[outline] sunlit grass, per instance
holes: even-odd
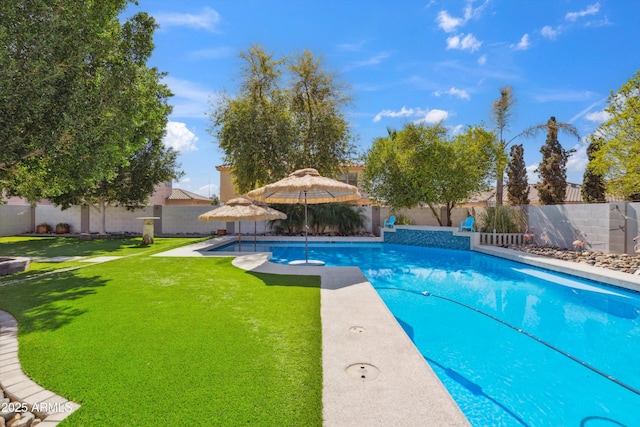
[[[154,245],[143,245],[141,236],[136,238],[82,240],[66,237],[33,237],[14,236],[10,237],[0,237],[0,256],[20,256],[32,258],[28,271],[8,276],[0,276],[0,284],[65,269],[87,266],[87,264],[74,259],[62,262],[52,262],[48,260],[57,257],[80,257],[87,258],[101,256],[125,256],[145,254],[165,250],[192,242],[196,242],[204,239],[182,238],[156,238]]]
[[[149,425],[223,425],[297,426],[322,424],[322,383],[319,278],[252,274],[233,267],[230,258],[158,258],[144,254],[0,287],[0,308],[12,313],[19,321],[20,359],[27,374],[45,387],[82,404],[81,408],[63,423],[70,426]],[[120,248],[108,253],[136,253],[129,243],[121,242]]]

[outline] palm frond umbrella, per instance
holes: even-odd
[[[198,219],[202,221],[218,221],[229,222],[238,221],[238,233],[239,249],[241,252],[241,221],[255,221],[281,219],[287,219],[287,214],[268,207],[255,204],[253,201],[243,197],[239,197],[230,200],[223,206],[199,215]],[[256,230],[254,226],[254,248],[256,244]]]
[[[246,194],[251,199],[267,203],[293,204],[304,203],[305,209],[305,264],[309,265],[308,254],[308,225],[307,204],[314,204],[351,201],[360,199],[357,187],[336,180],[321,176],[315,169],[308,168],[295,171],[285,178],[279,181],[251,191]]]

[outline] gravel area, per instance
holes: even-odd
[[[563,249],[555,247],[546,247],[531,245],[525,246],[511,246],[508,248],[543,256],[551,257],[563,260],[588,264],[594,266],[633,274],[640,273],[640,256],[623,254],[615,254],[584,250],[577,250]]]

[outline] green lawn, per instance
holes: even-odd
[[[144,248],[144,254],[125,240],[119,246],[111,241],[120,253],[134,256],[0,287],[0,308],[13,314],[19,321],[20,358],[26,373],[43,386],[82,404],[81,408],[64,422],[64,426],[149,425],[221,425],[297,426],[322,424],[322,382],[319,277],[309,277],[252,274],[233,267],[230,258],[161,258],[148,256],[159,248],[154,245]],[[5,240],[0,239],[0,254]],[[185,243],[176,241],[166,247]]]

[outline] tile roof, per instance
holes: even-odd
[[[467,204],[482,204],[495,205],[496,197],[496,189],[494,188],[488,191],[475,194],[468,200]],[[567,183],[567,186],[564,204],[576,204],[583,203],[580,184]],[[540,205],[538,194],[535,184],[529,184],[529,197],[530,205]],[[620,201],[620,199],[614,196],[606,195],[606,202]],[[503,191],[503,205],[508,203],[506,184]]]
[[[166,200],[195,200],[210,201],[210,199],[206,197],[197,194],[189,191],[177,188],[173,188],[171,194]]]

